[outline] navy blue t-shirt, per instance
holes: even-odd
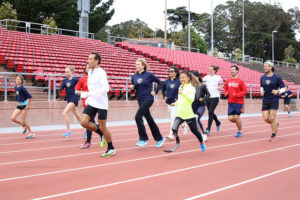
[[[27,100],[28,99],[32,98],[32,97],[25,87],[22,85],[18,86],[20,87],[15,86],[16,96],[17,102],[23,102]]]
[[[66,95],[67,101],[78,101],[79,97],[76,93],[75,95],[75,89],[74,89],[78,81],[79,80],[75,77],[74,76],[71,80],[67,78],[63,79],[62,84],[61,82],[60,91],[59,89],[60,93],[63,89],[66,89]]]
[[[279,75],[274,74],[270,77],[265,76],[267,75],[263,75],[261,78],[261,87],[263,87],[264,91],[263,102],[268,103],[275,102],[279,102],[279,97],[278,93],[277,95],[272,94],[272,90],[277,90],[281,88],[284,88],[285,86],[282,80]]]
[[[292,94],[294,94],[289,90],[284,92],[280,95],[283,95],[284,97],[284,101],[289,101],[292,99],[288,96]]]
[[[140,105],[143,101],[148,100],[154,100],[154,98],[151,94],[153,81],[159,84],[160,84],[160,80],[153,74],[149,72],[145,71],[141,73],[142,74],[136,73],[134,74],[131,81],[135,88],[138,100],[138,104]]]
[[[178,98],[178,91],[181,84],[179,79],[177,78],[172,81],[171,79],[168,79],[163,82],[162,87],[161,89],[164,96],[167,97],[166,103],[170,105],[171,104],[175,102]]]

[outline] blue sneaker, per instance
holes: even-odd
[[[200,144],[201,150],[203,153],[206,149],[206,146],[204,142],[203,144]]]
[[[217,127],[216,125],[216,129],[219,133],[220,129],[222,123],[220,123]]]
[[[158,140],[155,146],[157,148],[161,147],[164,143],[165,139],[163,136],[162,138],[159,142]]]
[[[85,131],[83,138],[84,139],[88,138],[87,137],[87,131]]]
[[[206,129],[205,132],[205,134],[209,135],[210,134],[210,130]]]
[[[147,143],[147,141],[145,140],[140,140],[136,143],[136,147],[137,146],[141,147],[146,145]]]
[[[68,137],[72,135],[72,132],[70,131],[66,132],[61,136],[65,137]]]
[[[242,132],[238,131],[235,137],[239,138],[242,137]]]

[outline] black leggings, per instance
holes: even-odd
[[[217,127],[218,126],[222,123],[218,120],[218,119],[214,112],[219,102],[219,98],[217,97],[215,98],[210,98],[207,102],[208,115],[209,117],[208,121],[208,125],[206,129],[206,130],[210,130],[211,128],[211,126],[214,119],[215,122]]]
[[[149,108],[151,107],[154,101],[152,100],[145,100],[140,104],[136,114],[135,119],[138,129],[139,139],[142,140],[146,141],[149,139],[147,135],[145,127],[143,121],[143,116],[145,117],[148,124],[152,133],[153,137],[156,141],[160,141],[162,138],[162,136],[159,129],[157,125],[151,116]]]
[[[178,133],[178,129],[181,124],[185,121],[186,121],[190,129],[195,136],[196,136],[200,143],[204,142],[203,141],[203,139],[201,133],[198,131],[196,119],[195,117],[190,119],[183,120],[182,118],[178,117],[176,117],[173,124],[172,129],[174,135],[177,135]]]

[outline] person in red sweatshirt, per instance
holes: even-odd
[[[248,92],[246,87],[244,83],[238,76],[239,69],[238,66],[234,65],[230,67],[230,69],[232,78],[229,78],[226,82],[224,89],[224,95],[227,96],[228,94],[228,120],[233,123],[237,123],[236,124],[238,131],[235,137],[242,137],[242,122],[240,118],[240,114],[243,112],[244,106],[243,108],[244,102],[244,97],[247,93]]]

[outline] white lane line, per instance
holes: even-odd
[[[212,194],[216,193],[233,188],[245,184],[256,181],[261,179],[287,171],[295,168],[300,167],[300,163],[280,170],[279,170],[260,176],[244,181],[234,184],[221,188],[205,193],[195,196],[184,199],[186,200],[192,200],[201,198]]]
[[[62,146],[46,147],[42,148],[28,149],[20,150],[10,151],[0,152],[0,154],[16,153],[23,152],[35,151],[44,150],[56,149],[61,148],[65,148],[79,146],[78,144],[74,145],[66,145]],[[224,134],[223,136],[211,137],[210,135],[209,140],[217,138],[231,137],[234,135],[230,134],[226,135]],[[134,141],[132,140],[136,141],[136,139],[128,139],[126,140],[117,140],[113,142],[116,143],[121,142]],[[280,128],[280,130],[282,130],[291,129],[296,128],[300,126],[292,126],[288,127]],[[258,131],[243,133],[245,136],[251,133],[256,133],[265,132],[265,130],[260,130],[262,131]],[[192,140],[187,140],[190,141],[194,141],[198,139],[194,139]],[[99,144],[99,142],[97,143],[93,143],[95,144]],[[258,127],[257,125],[256,127]]]
[[[29,144],[33,144],[49,142],[65,141],[82,140],[82,138],[64,138],[62,139],[55,139],[49,140],[33,141],[27,142],[27,141],[16,143],[10,143],[0,144],[0,146],[20,145]],[[295,122],[289,120],[289,122],[284,122],[286,123],[281,122],[281,126],[288,124],[294,124]],[[137,133],[130,133],[126,134],[119,134],[125,136],[132,135],[137,135]],[[225,129],[224,128],[220,131],[224,132],[225,131],[232,130],[232,127]],[[255,128],[259,127],[263,127],[267,125],[264,123],[265,124],[257,125],[255,127]],[[253,128],[253,124],[252,126],[244,126],[243,129],[249,128]],[[118,134],[116,134],[112,136],[117,136]],[[278,129],[281,130],[282,128]],[[253,123],[255,124],[257,123]],[[169,130],[168,128],[167,130]]]
[[[22,179],[40,176],[55,174],[62,173],[70,172],[88,169],[106,166],[123,164],[125,163],[129,163],[139,161],[152,159],[171,156],[179,154],[184,154],[193,152],[200,151],[200,149],[193,149],[195,150],[191,150],[180,152],[175,152],[171,154],[162,154],[154,156],[145,157],[134,159],[114,162],[101,164],[88,166],[84,167],[74,168],[49,172],[42,173],[29,175],[0,179],[0,182]],[[223,145],[216,146],[208,148],[206,149],[214,149],[228,147],[236,145],[244,144],[249,143],[266,140],[268,138],[262,138],[264,139],[260,139],[242,142],[238,143],[234,143]],[[282,136],[279,137],[285,137],[300,134],[298,133],[294,134],[293,134]],[[288,147],[292,147],[300,145],[300,144],[295,144],[297,145],[293,145],[287,146]],[[282,147],[277,150],[282,149],[286,148],[286,147]],[[268,151],[272,151],[274,150],[270,150]]]
[[[249,124],[260,122],[265,123],[260,119],[254,118],[254,120],[253,121],[252,117],[241,117],[246,120],[247,119],[251,120],[252,121],[246,123]],[[38,134],[38,137],[47,137],[56,136],[60,137],[62,135],[60,134],[45,134],[47,135],[42,134]],[[0,136],[0,140],[18,139],[24,139],[24,137],[11,137],[1,138]],[[285,123],[281,121],[283,120],[286,121],[290,121],[290,119],[285,117],[281,118],[277,118],[281,123]],[[124,131],[124,128],[120,129],[116,129],[110,130],[113,134],[113,132],[117,132]],[[223,122],[222,121],[222,126],[228,125],[232,125],[232,123],[227,121]],[[165,128],[169,128],[169,125],[164,123],[161,124],[163,125],[159,125],[160,129],[161,127]],[[126,128],[126,130],[133,130],[137,131],[137,128],[135,127],[129,127],[131,128]],[[84,134],[80,133],[74,133],[73,136],[81,136]],[[126,134],[114,134],[117,135],[128,135]],[[76,139],[83,139],[81,138],[73,138]],[[127,125],[123,126],[126,127],[126,126]],[[208,120],[203,120],[206,121]],[[52,130],[47,130],[50,131]],[[76,130],[78,130],[77,128]],[[9,134],[11,134],[10,132]]]
[[[154,174],[147,176],[140,177],[112,183],[108,184],[100,185],[72,191],[68,192],[51,195],[37,198],[33,199],[34,200],[38,200],[49,199],[51,198],[64,196],[77,193],[93,190],[112,186],[119,185],[124,183],[128,183],[143,180],[160,176],[172,174],[190,170],[202,167],[210,166],[213,165],[227,162],[240,159],[259,155],[271,152],[278,151],[284,149],[295,147],[300,145],[300,143],[299,143],[297,144],[296,144],[279,148],[263,151],[236,157],[231,158],[213,162],[194,166],[175,170]]]

